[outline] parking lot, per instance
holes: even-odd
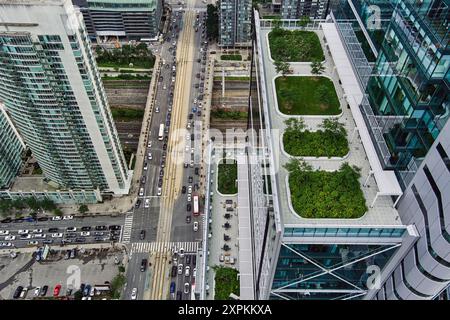
[[[58,297],[65,296],[70,292],[69,296],[73,297],[74,293],[79,289],[81,285],[94,287],[95,286],[105,285],[105,282],[110,282],[119,273],[118,264],[122,262],[124,258],[124,251],[117,247],[104,246],[104,248],[100,249],[78,247],[75,251],[75,257],[70,258],[66,249],[61,251],[56,251],[49,253],[47,260],[38,262],[31,253],[19,253],[17,257],[13,258],[6,254],[0,256],[0,299],[13,299],[14,293],[19,286],[27,289],[20,299],[33,299],[37,297],[50,297],[54,296],[56,286],[60,285]],[[48,286],[45,296],[43,293],[43,286]],[[41,288],[37,292],[36,288]]]

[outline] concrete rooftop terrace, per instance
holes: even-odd
[[[390,196],[382,195],[387,181],[381,181],[381,190],[375,178],[382,179],[383,175],[374,176],[374,169],[371,165],[379,159],[368,159],[369,156],[377,156],[370,152],[366,152],[367,141],[362,129],[352,113],[355,109],[346,107],[353,101],[362,98],[351,96],[355,93],[347,91],[339,83],[339,79],[345,85],[341,75],[343,63],[341,59],[347,59],[347,63],[344,67],[350,64],[347,57],[342,57],[342,50],[327,50],[325,43],[336,46],[336,42],[341,40],[334,37],[333,24],[326,23],[326,34],[321,24],[315,31],[319,37],[325,57],[325,72],[321,75],[330,78],[333,82],[340,102],[342,114],[336,117],[346,128],[350,151],[348,155],[342,159],[303,159],[317,170],[337,171],[344,161],[361,169],[360,187],[363,192],[368,210],[361,218],[353,219],[306,219],[299,216],[293,209],[290,202],[288,183],[288,173],[282,166],[292,158],[282,150],[282,135],[285,128],[284,121],[292,116],[283,115],[278,109],[274,80],[278,76],[270,56],[268,37],[271,28],[266,26],[260,27],[259,17],[255,17],[257,27],[256,31],[259,56],[259,70],[260,82],[264,87],[261,92],[266,93],[262,101],[268,116],[266,121],[271,129],[279,129],[279,136],[275,131],[271,134],[275,164],[276,178],[281,216],[284,225],[317,226],[381,226],[402,226],[401,221]],[[311,76],[311,68],[309,63],[290,63],[293,72],[291,76]],[[305,123],[310,130],[316,130],[325,117],[321,116],[304,116]],[[389,185],[388,191],[402,194],[401,190],[397,189],[395,185]],[[346,68],[345,75],[346,79],[353,70]],[[340,54],[339,58],[331,55],[337,52]],[[336,57],[339,62],[339,66],[334,65]],[[333,39],[326,39],[327,35],[333,35]],[[287,29],[292,30],[301,28],[292,27]],[[356,75],[352,74],[356,81]]]

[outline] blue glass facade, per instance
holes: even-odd
[[[284,243],[281,247],[272,288],[271,299],[290,299],[303,300],[360,298],[365,295],[367,288],[367,280],[371,273],[369,267],[377,266],[382,270],[385,265],[396,251],[397,245],[331,244],[288,244]]]

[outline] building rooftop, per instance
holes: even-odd
[[[58,190],[58,189],[44,181],[44,177],[41,175],[37,176],[17,177],[14,182],[9,191],[14,192],[35,192],[54,191]]]
[[[265,87],[261,91],[266,92],[265,101],[268,112],[268,121],[272,129],[278,129],[279,133],[272,131],[271,135],[273,144],[277,175],[276,181],[281,215],[284,225],[359,226],[402,226],[401,221],[390,197],[385,195],[401,195],[401,190],[393,173],[384,171],[382,169],[363,120],[359,112],[359,102],[362,97],[362,93],[358,86],[358,82],[348,59],[345,54],[345,50],[334,25],[329,23],[324,23],[315,31],[319,36],[326,59],[324,65],[326,69],[322,76],[327,76],[332,79],[341,105],[342,113],[338,120],[345,125],[350,151],[349,155],[343,160],[305,160],[315,169],[330,171],[337,171],[344,161],[361,168],[360,186],[365,198],[368,210],[362,217],[355,219],[306,219],[301,217],[293,211],[290,200],[288,184],[288,172],[282,167],[292,158],[284,152],[282,146],[282,136],[285,126],[284,121],[290,117],[279,113],[276,98],[276,94],[274,86],[274,78],[278,76],[269,55],[269,50],[267,35],[272,29],[266,25],[259,27],[259,17],[256,17],[257,29],[257,40],[260,47],[260,66],[265,79]],[[309,64],[301,63],[290,63],[294,76],[311,75]],[[325,117],[303,117],[307,126],[311,130],[316,130]],[[329,50],[327,50],[324,40],[328,42]]]

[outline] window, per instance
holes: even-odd
[[[448,155],[445,151],[441,144],[439,142],[436,148],[441,157],[449,172],[450,172],[450,159]]]

